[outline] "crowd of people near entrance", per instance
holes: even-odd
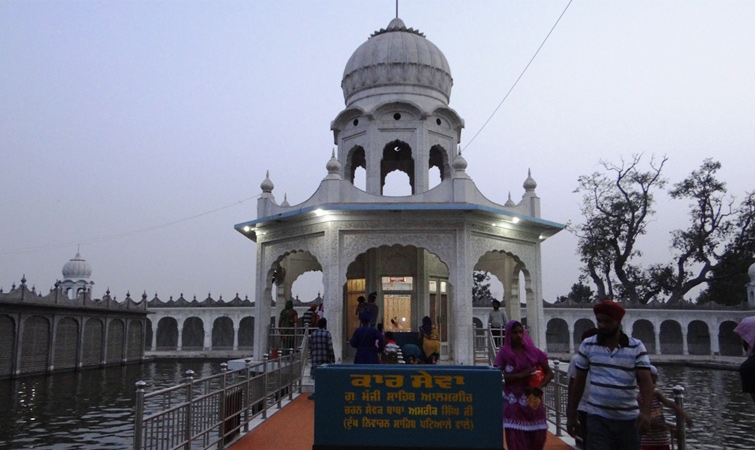
[[[586,450],[667,450],[671,448],[671,434],[666,422],[663,407],[668,408],[683,419],[690,428],[693,424],[692,420],[680,406],[665,397],[656,387],[659,371],[652,365],[643,342],[624,333],[621,324],[626,310],[618,303],[607,299],[593,306],[597,327],[583,333],[579,349],[570,362],[568,373],[567,431]],[[501,370],[504,381],[502,392],[504,436],[507,450],[543,450],[548,427],[542,392],[554,376],[546,353],[535,345],[520,320],[507,321],[494,365]],[[418,344],[408,343],[399,347],[393,333],[383,331],[382,323],[376,323],[375,293],[366,300],[361,296],[356,311],[360,323],[348,343],[356,349],[355,364],[437,364],[440,353],[440,342],[437,330],[430,317],[423,317],[417,336]],[[743,393],[749,394],[755,403],[755,317],[747,317],[733,330],[741,339],[747,358],[740,368]],[[330,334],[326,331],[310,337],[313,373],[317,365],[333,362],[334,358]],[[502,318],[496,307],[489,321],[496,326]],[[326,320],[320,318],[319,331],[324,331]]]

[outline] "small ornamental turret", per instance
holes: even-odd
[[[341,169],[341,165],[339,161],[335,158],[335,151],[333,148],[331,157],[327,163],[326,168],[328,172],[326,179],[341,179],[340,173]]]
[[[287,200],[287,195],[288,194],[284,193],[284,199],[280,206],[283,207],[290,207],[290,205]]]
[[[509,207],[515,207],[516,205],[513,201],[511,197],[511,193],[509,191],[508,195],[508,199],[504,205],[504,206]]]
[[[526,180],[524,181],[523,186],[526,192],[527,191],[533,191],[536,189],[537,185],[536,181],[531,177],[531,171],[532,170],[528,169],[528,176]]]
[[[263,193],[265,193],[270,194],[274,188],[274,185],[269,176],[269,171],[270,170],[266,171],[266,177],[261,184],[260,187]]]

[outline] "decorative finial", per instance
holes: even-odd
[[[399,1],[397,0],[396,1],[396,16],[394,17],[398,18],[399,17],[398,8]]]
[[[523,184],[524,189],[527,191],[534,191],[537,186],[537,184],[533,178],[531,176],[531,169],[528,169],[528,176],[524,183]]]
[[[260,186],[263,193],[271,193],[274,188],[274,185],[270,179],[269,175],[269,171],[270,170],[266,171],[266,177],[263,181]]]

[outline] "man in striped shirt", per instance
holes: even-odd
[[[650,409],[654,389],[650,372],[650,364],[644,344],[640,340],[627,336],[620,328],[625,309],[617,303],[607,300],[594,305],[598,334],[583,341],[580,346],[576,360],[577,374],[574,380],[573,388],[569,393],[567,412],[567,430],[573,437],[578,434],[577,407],[584,391],[588,370],[590,374],[590,387],[587,402],[587,440],[588,450],[638,450],[640,446],[638,427],[643,430],[650,426]],[[639,407],[635,392],[638,384],[643,401]]]

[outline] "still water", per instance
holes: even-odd
[[[150,382],[149,390],[181,382],[183,372],[192,369],[201,377],[219,372],[219,361],[173,360],[130,366],[0,381],[0,449],[131,449],[133,436],[133,413],[136,381],[141,379]],[[673,366],[661,366],[659,388],[672,399],[671,387],[679,383],[686,388],[685,407],[696,424],[688,433],[688,449],[755,449],[755,405],[750,397],[742,394],[738,372]]]

